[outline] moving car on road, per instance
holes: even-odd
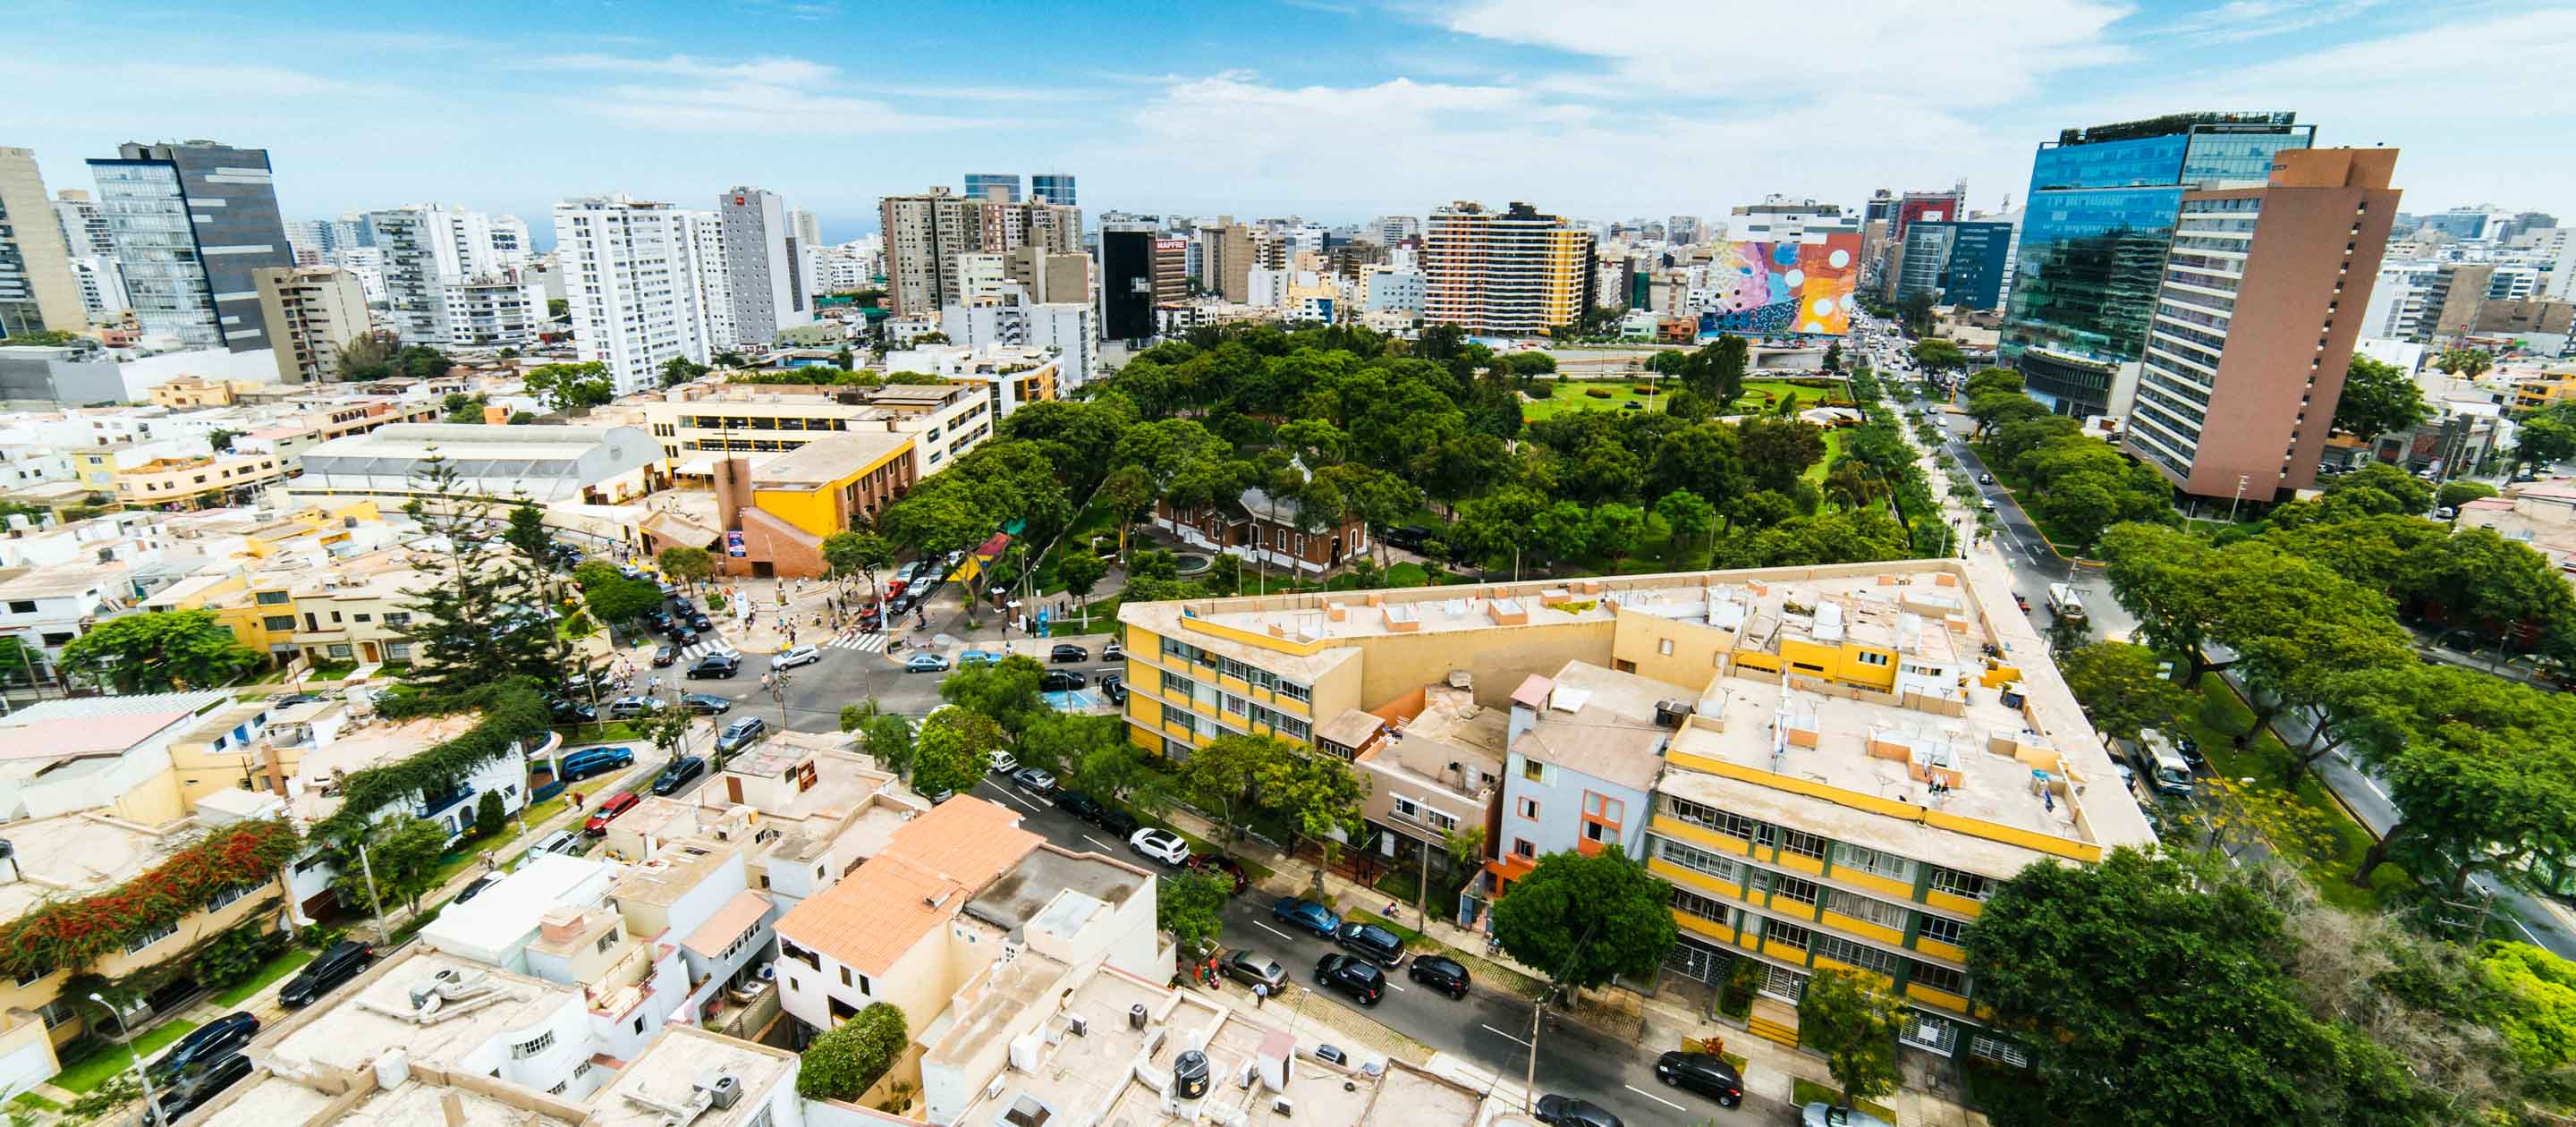
[[[1043,675],[1041,686],[1042,691],[1057,692],[1081,689],[1087,686],[1088,680],[1082,672],[1069,670],[1051,670]]]
[[[658,796],[667,796],[675,793],[688,783],[704,774],[706,769],[706,762],[702,757],[689,756],[676,761],[659,772],[651,784],[651,792]]]
[[[1584,1100],[1550,1093],[1540,1097],[1535,1114],[1539,1122],[1554,1127],[1623,1127],[1623,1121],[1608,1110]]]
[[[781,651],[771,660],[771,670],[776,671],[788,669],[819,661],[821,656],[818,647],[811,645],[797,645]]]
[[[641,696],[627,696],[612,701],[608,707],[608,717],[613,720],[628,720],[640,718],[661,710],[665,705],[660,699]]]
[[[680,655],[680,647],[667,641],[658,644],[650,660],[650,665],[657,668],[673,666]]]
[[[951,668],[948,659],[940,655],[923,653],[914,655],[906,660],[904,668],[907,673],[938,672]]]
[[[1089,650],[1083,646],[1067,643],[1054,645],[1050,651],[1049,659],[1051,663],[1084,663],[1090,660]]]
[[[718,715],[728,712],[732,706],[732,702],[722,697],[709,694],[694,693],[684,695],[680,701],[682,707],[703,715]]]
[[[1657,1060],[1655,1070],[1658,1080],[1668,1086],[1680,1088],[1713,1099],[1722,1107],[1733,1108],[1740,1104],[1744,1095],[1742,1079],[1736,1068],[1715,1054],[1674,1051],[1663,1053]]]
[[[371,947],[354,941],[342,940],[312,961],[282,988],[279,995],[281,1005],[290,1009],[303,1007],[364,970],[374,961],[374,953]]]
[[[1126,655],[1121,642],[1114,638],[1104,645],[1100,653],[1100,660],[1104,662],[1117,662],[1125,660]]]
[[[1440,956],[1420,955],[1415,958],[1407,969],[1408,977],[1416,982],[1448,995],[1453,999],[1463,998],[1470,986],[1470,975],[1466,968],[1455,960]]]
[[[710,654],[693,665],[684,675],[689,679],[713,678],[718,679],[731,679],[739,672],[740,658],[733,654]]]
[[[1272,905],[1270,913],[1274,921],[1305,930],[1320,937],[1331,938],[1336,936],[1343,925],[1339,915],[1319,903],[1299,897],[1282,897]]]
[[[1131,849],[1142,855],[1172,866],[1186,865],[1190,857],[1190,850],[1185,840],[1172,831],[1158,828],[1147,828],[1136,831],[1129,839]]]
[[[1384,973],[1376,966],[1353,956],[1335,953],[1323,956],[1315,967],[1315,981],[1319,988],[1334,990],[1348,995],[1364,1006],[1373,1007],[1383,996],[1386,985]]]

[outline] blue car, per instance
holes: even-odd
[[[960,668],[995,665],[999,663],[1005,655],[982,650],[967,650],[958,655],[956,664]]]
[[[1316,902],[1296,897],[1283,897],[1272,904],[1271,913],[1275,921],[1302,929],[1321,937],[1334,938],[1342,927],[1342,919],[1338,914]]]

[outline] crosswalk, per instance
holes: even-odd
[[[831,641],[821,644],[826,648],[849,650],[859,652],[882,652],[886,649],[891,636],[885,633],[861,634],[854,638],[836,637]]]
[[[706,635],[710,640],[690,644],[682,648],[682,662],[689,662],[720,654],[740,656],[740,652],[729,643],[714,635]]]

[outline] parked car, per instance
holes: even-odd
[[[1113,672],[1101,675],[1098,679],[1098,685],[1103,695],[1110,703],[1123,706],[1129,693],[1122,674]]]
[[[1722,1107],[1734,1108],[1740,1104],[1744,1095],[1742,1079],[1736,1068],[1716,1054],[1673,1051],[1663,1053],[1657,1060],[1655,1068],[1657,1078],[1666,1085],[1683,1089],[1713,1099]]]
[[[652,781],[651,792],[659,797],[673,794],[688,783],[704,774],[707,766],[706,761],[699,756],[686,756],[665,767]]]
[[[979,650],[969,650],[961,653],[958,657],[956,663],[959,668],[968,668],[998,664],[1007,654]]]
[[[681,652],[677,645],[666,641],[657,645],[649,663],[654,667],[668,667],[675,664]]]
[[[606,712],[611,720],[629,720],[643,718],[666,707],[664,702],[656,698],[641,696],[627,696],[611,701]]]
[[[1247,949],[1238,949],[1226,954],[1221,963],[1221,969],[1225,976],[1247,985],[1267,985],[1274,994],[1284,988],[1287,971],[1280,963]]]
[[[630,791],[614,795],[599,803],[585,823],[585,832],[593,836],[604,836],[609,823],[640,803],[640,795]]]
[[[759,717],[745,717],[729,723],[720,735],[715,748],[720,754],[731,755],[747,749],[765,738],[770,730],[764,719]]]
[[[712,631],[713,625],[711,618],[702,611],[693,611],[684,618],[693,631],[703,634]]]
[[[689,679],[711,678],[716,679],[731,679],[738,673],[740,666],[740,657],[734,654],[710,654],[693,665],[684,675]]]
[[[1120,641],[1114,638],[1101,647],[1100,660],[1107,662],[1116,662],[1125,660],[1126,654]]]
[[[1094,822],[1103,808],[1100,802],[1083,792],[1067,789],[1056,791],[1051,798],[1059,809],[1085,822]]]
[[[940,655],[923,653],[914,655],[906,660],[904,668],[907,673],[938,672],[949,670],[950,666],[949,660]]]
[[[696,630],[686,623],[674,622],[664,633],[672,643],[684,647],[696,644],[699,638]]]
[[[1018,769],[1019,763],[1011,753],[1005,750],[995,749],[987,753],[987,764],[989,773],[1007,775]]]
[[[645,612],[642,616],[643,621],[655,633],[666,633],[672,628],[674,619],[666,612],[658,607]]]
[[[562,779],[575,781],[633,765],[633,753],[629,747],[596,747],[577,751],[565,756],[561,762]]]
[[[682,707],[702,715],[719,715],[729,712],[733,703],[723,697],[702,693],[685,694],[680,700]]]
[[[1386,985],[1385,975],[1377,966],[1352,956],[1336,953],[1324,955],[1315,966],[1314,979],[1319,988],[1334,990],[1348,995],[1364,1006],[1374,1007],[1383,996]]]
[[[1024,767],[1010,774],[1013,784],[1023,790],[1043,796],[1054,792],[1057,780],[1054,773],[1038,767]]]
[[[1050,670],[1042,676],[1041,691],[1054,692],[1075,690],[1087,687],[1088,679],[1082,672],[1071,670]]]
[[[1608,1110],[1584,1100],[1551,1093],[1541,1096],[1534,1115],[1540,1123],[1558,1127],[1623,1127],[1623,1121]]]
[[[206,1023],[175,1042],[171,1048],[149,1065],[147,1072],[153,1079],[165,1082],[192,1068],[218,1059],[234,1052],[250,1042],[260,1030],[261,1022],[247,1011],[237,1011]]]
[[[1800,1127],[1894,1127],[1882,1119],[1850,1108],[1834,1106],[1823,1102],[1810,1102],[1801,1109]]]
[[[557,697],[548,700],[549,715],[554,722],[560,724],[581,724],[595,722],[598,712],[593,706],[563,698]]]
[[[778,653],[771,661],[771,670],[776,671],[788,669],[820,661],[821,654],[818,647],[809,644],[793,646]]]
[[[1050,651],[1049,661],[1053,663],[1082,663],[1090,660],[1090,653],[1088,649],[1079,645],[1064,643],[1053,646]]]
[[[1471,977],[1466,968],[1455,960],[1440,956],[1421,955],[1414,958],[1407,970],[1408,977],[1414,981],[1446,994],[1455,999],[1463,998],[1469,988]]]
[[[1994,479],[1990,473],[1980,473],[1979,478],[1979,484],[1994,484]]]
[[[343,939],[310,962],[280,990],[279,1001],[285,1008],[299,1008],[309,1004],[333,988],[362,972],[374,961],[374,951],[369,945]]]
[[[478,877],[462,889],[453,899],[452,903],[465,903],[472,899],[498,879],[497,874],[487,873]]]
[[[1130,848],[1139,854],[1173,866],[1185,865],[1191,853],[1186,842],[1172,831],[1158,828],[1139,829],[1129,839]]]
[[[1202,854],[1191,858],[1187,867],[1194,871],[1208,873],[1228,882],[1231,895],[1241,895],[1249,886],[1248,876],[1241,865],[1229,857],[1212,854]]]
[[[1385,968],[1392,969],[1402,964],[1405,954],[1403,941],[1392,932],[1378,925],[1347,921],[1337,931],[1334,938],[1340,946]]]
[[[2194,736],[2176,732],[2171,738],[2171,742],[2182,759],[2191,769],[2198,770],[2206,768],[2206,761]]]
[[[1275,921],[1302,929],[1320,937],[1331,938],[1336,937],[1342,926],[1341,916],[1319,903],[1299,897],[1282,897],[1272,904],[1270,913]]]
[[[226,1088],[250,1075],[253,1069],[250,1060],[237,1050],[208,1061],[192,1073],[176,1081],[170,1089],[159,1093],[156,1103],[157,1119],[162,1124],[174,1123],[210,1100]]]
[[[566,855],[574,855],[579,852],[583,841],[582,834],[572,830],[561,830],[550,835],[537,845],[538,852]]]

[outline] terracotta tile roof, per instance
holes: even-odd
[[[828,889],[799,903],[775,924],[778,935],[873,976],[888,973],[895,962],[942,922],[954,915],[972,896],[1035,849],[1042,838],[1017,827],[1019,816],[1003,806],[961,795],[896,829],[884,850]]]
[[[770,901],[759,892],[747,890],[739,893],[683,940],[683,946],[709,958],[719,957],[725,949],[752,927],[769,909]]]

